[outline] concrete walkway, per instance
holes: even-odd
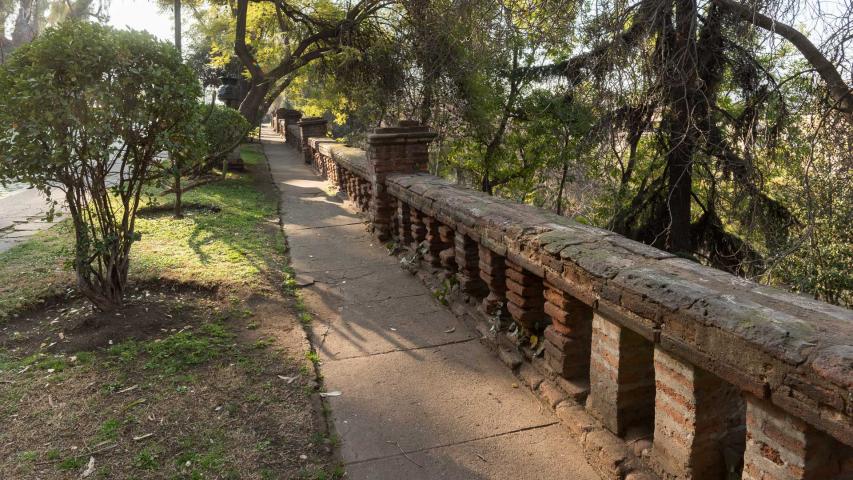
[[[267,129],[264,147],[282,197],[282,218],[296,272],[314,278],[315,284],[302,290],[306,304],[316,319],[311,326],[327,391],[340,391],[342,395],[329,398],[335,428],[342,442],[340,451],[350,479],[468,479],[598,479],[582,455],[579,445],[526,388],[520,388],[513,374],[479,342],[477,334],[435,301],[427,288],[417,279],[399,267],[398,262],[367,233],[361,219],[343,205],[341,199],[328,195],[326,182],[314,175],[297,151],[283,144]]]
[[[24,189],[0,199],[0,252],[5,251],[26,240],[37,232],[47,228],[67,217],[58,214],[51,223],[44,220],[49,207],[47,201],[41,193],[33,189]],[[64,212],[65,208],[57,208],[58,213]],[[57,198],[61,199],[61,192],[56,191]]]

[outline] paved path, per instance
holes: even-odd
[[[0,252],[5,251],[26,240],[36,232],[47,228],[66,217],[57,215],[53,222],[47,222],[43,220],[49,207],[44,196],[34,189],[26,189],[14,193],[9,196],[0,198]],[[56,191],[57,198],[61,198],[61,192]]]
[[[312,328],[327,391],[340,391],[343,395],[329,398],[336,430],[342,441],[341,452],[350,479],[467,479],[598,479],[586,462],[577,443],[528,390],[513,387],[517,382],[509,370],[480,343],[477,334],[435,301],[425,285],[409,274],[367,233],[361,220],[338,199],[327,194],[327,184],[303,164],[301,155],[265,130],[264,147],[282,197],[282,218],[296,272],[315,278],[315,284],[302,290],[306,304],[315,317]]]

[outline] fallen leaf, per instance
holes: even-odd
[[[81,474],[81,478],[85,478],[89,476],[94,472],[95,468],[95,458],[91,455],[87,465],[85,469]]]

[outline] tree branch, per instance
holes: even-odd
[[[244,65],[249,71],[253,79],[258,82],[264,79],[264,72],[258,64],[252,54],[250,53],[246,44],[246,31],[248,4],[250,0],[237,0],[235,44],[235,53]]]
[[[815,69],[828,86],[830,94],[835,103],[834,108],[853,116],[853,92],[850,87],[843,79],[835,67],[811,41],[802,33],[788,25],[775,20],[733,0],[712,0],[717,4],[735,14],[742,19],[768,31],[780,35],[791,43]]]

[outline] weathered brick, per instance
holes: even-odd
[[[508,290],[521,297],[532,299],[536,299],[540,304],[544,302],[542,295],[542,289],[541,285],[532,284],[528,285],[519,284],[519,283],[508,279],[507,284]]]
[[[656,347],[654,357],[656,387],[655,404],[655,428],[652,460],[663,475],[680,478],[715,479],[724,476],[726,469],[725,460],[722,453],[726,446],[723,442],[727,437],[728,417],[740,417],[742,408],[738,391],[715,376]]]
[[[853,466],[845,468],[845,458],[853,457],[853,450],[797,418],[789,415],[767,401],[758,399],[750,395],[746,400],[746,423],[747,427],[746,448],[744,455],[744,478],[751,478],[757,480],[811,480],[837,478],[842,474],[853,474]]]
[[[622,435],[629,426],[648,424],[654,416],[653,345],[634,333],[596,314],[593,321],[590,379],[590,394],[587,401],[587,406],[592,414],[596,417],[615,434]]]
[[[528,272],[520,271],[509,268],[507,268],[506,274],[508,278],[523,286],[538,286],[541,290],[542,279],[533,275]]]

